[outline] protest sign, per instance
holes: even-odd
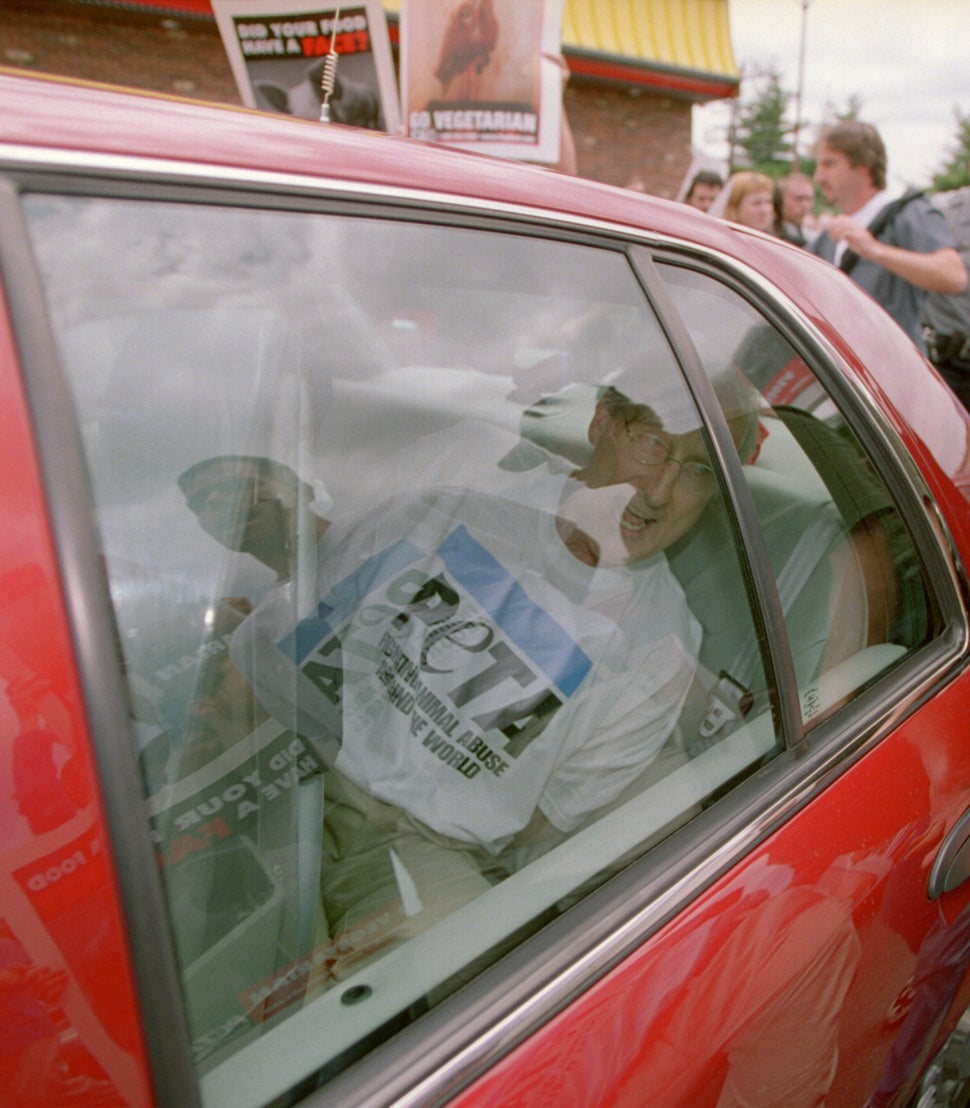
[[[243,102],[252,107],[320,121],[325,94],[323,82],[328,60],[335,54],[338,60],[333,90],[326,96],[329,119],[333,122],[391,132],[399,130],[400,113],[385,14],[380,0],[360,0],[349,4],[315,3],[297,0],[211,0],[214,14]]]
[[[402,101],[407,133],[413,137],[508,158],[550,163],[559,162],[562,113],[562,73],[560,46],[563,0],[534,0],[526,5],[517,0],[406,0],[401,11],[401,65]]]
[[[323,766],[311,743],[268,719],[224,753],[181,780],[162,788],[147,802],[158,859],[167,891],[196,1059],[200,1060],[241,1032],[303,996],[313,980],[324,976],[332,956],[329,943],[318,944],[319,880],[323,808]]]

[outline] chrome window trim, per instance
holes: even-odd
[[[90,513],[83,449],[66,378],[63,374],[17,193],[0,172],[0,277],[10,316],[47,500],[48,518],[55,549],[90,740],[90,749],[98,774],[99,798],[104,810],[118,896],[127,935],[151,1083],[158,1103],[198,1105],[198,1086],[191,1060],[179,978],[156,858],[141,798],[141,781],[132,744],[120,738],[128,735],[127,693],[117,666],[104,666],[103,659],[117,657],[116,634],[106,577],[100,570],[100,550]],[[118,737],[115,743],[103,741],[105,735]]]
[[[788,748],[802,739],[803,731],[799,695],[783,612],[761,529],[759,517],[742,472],[742,466],[707,372],[695,347],[689,327],[682,318],[665,280],[655,250],[645,259],[642,248],[630,250],[632,263],[639,272],[658,315],[678,356],[703,418],[713,423],[715,450],[721,472],[728,475],[722,498],[731,506],[731,526],[743,569],[750,576],[746,585],[753,626],[768,647],[759,646],[767,689],[774,690],[771,705],[777,737]]]
[[[809,749],[777,759],[704,817],[658,848],[590,898],[525,942],[485,975],[469,984],[335,1078],[307,1103],[437,1103],[456,1093],[637,948],[660,927],[877,742],[950,674],[968,644],[963,607],[948,640],[937,640],[831,720],[814,729]],[[143,159],[99,157],[0,145],[0,163],[17,153],[12,170],[90,176],[150,184],[237,187],[254,196],[270,189],[325,201],[366,199],[413,214],[427,208],[440,217],[466,212],[494,225],[512,219],[538,233],[582,232],[603,239],[675,250],[680,256],[712,265],[754,289],[804,327],[804,332],[836,367],[843,361],[798,308],[749,265],[675,237],[620,224],[510,204],[497,204],[448,194]],[[935,507],[920,473],[862,385],[853,380],[846,386],[914,486],[914,494],[929,518]],[[89,701],[99,685],[90,671],[90,644],[103,648],[104,634],[77,628],[79,660]],[[958,597],[961,578],[951,536],[936,512],[943,539],[948,543],[950,585]],[[71,528],[83,526],[76,520],[59,526],[56,535],[62,559]],[[106,716],[117,722],[109,710],[91,715],[93,732]],[[768,802],[761,785],[767,775],[772,783]],[[860,727],[852,744],[839,736]],[[71,508],[63,495],[53,500],[63,510]],[[888,705],[888,690],[904,693]],[[111,682],[105,695],[122,696]],[[50,486],[62,488],[60,475]],[[53,462],[43,461],[49,476]]]

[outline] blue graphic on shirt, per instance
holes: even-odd
[[[552,680],[568,699],[591,669],[591,660],[562,626],[532,600],[523,588],[493,556],[471,536],[464,526],[458,526],[439,546],[438,553],[455,580],[469,592],[503,632]]]
[[[490,617],[497,627],[552,681],[567,699],[575,692],[593,666],[591,660],[566,629],[533,600],[506,568],[462,526],[458,526],[440,543],[437,553],[455,582],[466,590]],[[299,666],[326,640],[332,637],[367,597],[426,555],[407,540],[401,540],[370,557],[329,590],[313,614],[300,621],[294,631],[278,643],[278,647]]]
[[[278,643],[278,648],[299,666],[316,648],[320,642],[331,637],[335,632],[354,612],[363,598],[386,583],[403,570],[424,556],[420,550],[405,540],[401,540],[372,556],[334,586],[319,603],[315,613],[300,621],[294,631]]]

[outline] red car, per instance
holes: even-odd
[[[0,1100],[5,1104],[386,1104],[749,1105],[961,1103],[967,1071],[961,1018],[970,1005],[970,694],[966,565],[970,556],[970,441],[965,413],[900,330],[837,270],[793,247],[672,204],[554,174],[334,126],[8,75],[0,76],[0,420],[0,780],[4,796],[0,867]]]

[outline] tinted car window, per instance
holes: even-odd
[[[23,199],[86,454],[146,798],[178,951],[186,1008],[207,1102],[264,1102],[328,1063],[332,1071],[465,980],[648,845],[693,817],[723,785],[779,749],[745,585],[720,491],[725,483],[677,359],[623,251],[500,231],[344,215],[32,194]],[[760,401],[736,373],[708,366],[738,464],[751,465],[759,438]],[[745,649],[744,703],[713,702],[708,677]],[[714,589],[732,600],[713,623],[703,608]]]
[[[759,412],[759,443],[743,470],[758,516],[785,619],[806,726],[814,725],[904,655],[924,644],[935,632],[935,608],[922,564],[901,512],[880,474],[834,400],[798,349],[760,310],[722,282],[695,270],[665,265],[663,273],[679,312],[687,323],[701,359],[712,375],[734,370],[756,389]],[[705,649],[721,648],[717,657],[706,659],[710,669],[726,671],[742,688],[749,688],[750,647],[714,633],[706,636]],[[697,615],[722,629],[733,626],[722,601],[693,598]]]

